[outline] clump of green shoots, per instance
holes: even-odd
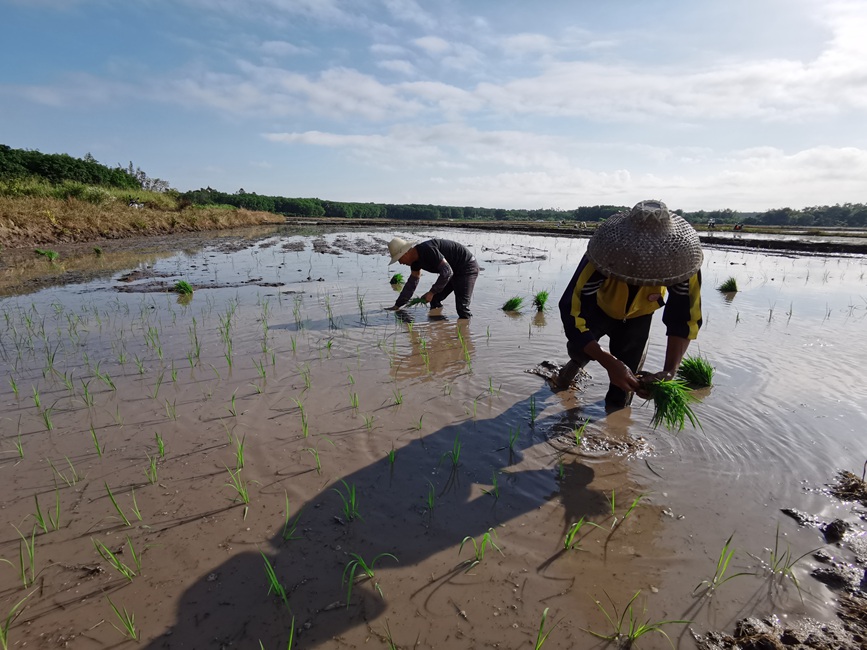
[[[548,614],[549,608],[545,608],[542,613],[539,628],[534,646],[534,650],[540,650],[550,634],[559,621],[555,622],[545,633],[544,629]]]
[[[499,547],[495,544],[494,539],[496,533],[493,528],[489,528],[482,536],[481,540],[478,543],[472,536],[467,536],[463,539],[459,548],[459,555],[466,541],[471,541],[474,552],[474,557],[463,562],[467,565],[466,571],[470,570],[484,559],[486,548],[489,545],[503,555]]]
[[[632,648],[636,641],[646,634],[656,632],[662,635],[671,643],[669,636],[662,628],[662,626],[672,624],[689,624],[687,620],[671,620],[653,621],[649,618],[645,620],[646,608],[638,616],[633,610],[633,605],[640,593],[640,589],[631,597],[621,614],[606,591],[606,596],[611,604],[613,612],[609,614],[599,600],[593,600],[608,621],[612,628],[612,632],[608,634],[597,633],[591,630],[585,630],[597,638],[618,643],[618,647]]]
[[[544,290],[536,293],[533,299],[533,304],[536,308],[538,312],[544,312],[546,309],[546,304],[549,298],[549,292]]]
[[[358,509],[358,502],[356,492],[356,488],[354,484],[350,485],[344,480],[340,479],[346,489],[346,494],[342,493],[339,488],[333,488],[333,491],[337,492],[343,503],[343,513],[347,521],[351,521],[356,518],[363,520]]]
[[[0,625],[0,645],[2,645],[3,650],[7,650],[9,642],[8,635],[9,629],[13,623],[22,612],[21,607],[24,603],[35,591],[29,594],[16,603],[9,611],[5,620]]]
[[[738,291],[738,288],[736,280],[734,277],[730,277],[724,281],[718,288],[719,291],[725,293],[733,293]]]
[[[682,362],[678,372],[678,376],[685,380],[689,384],[696,387],[708,387],[712,385],[714,370],[713,366],[704,357],[698,356],[687,356]]]
[[[709,579],[704,580],[695,587],[692,594],[696,594],[704,586],[701,595],[712,593],[715,589],[731,579],[744,575],[750,575],[746,572],[741,572],[730,575],[726,575],[729,565],[734,555],[735,550],[731,545],[734,533],[725,541],[718,558],[714,575]]]
[[[130,612],[123,606],[120,610],[107,596],[107,599],[122,627],[118,627],[112,623],[113,626],[125,636],[137,641],[139,640],[139,632],[135,626],[135,618],[134,613]]]
[[[352,588],[356,581],[356,577],[364,579],[375,580],[374,566],[381,557],[388,557],[398,562],[398,559],[392,553],[382,553],[373,558],[369,564],[358,554],[354,553],[350,553],[351,559],[347,564],[344,570],[342,578],[342,585],[348,585],[347,590],[347,609],[350,604]],[[374,581],[374,589],[383,597],[383,592],[378,582]]]
[[[523,297],[516,296],[507,300],[504,304],[502,308],[505,311],[512,312],[516,312],[520,310],[523,304]]]
[[[51,262],[55,261],[59,258],[59,254],[53,250],[35,249],[35,253],[40,256],[43,256]]]
[[[193,288],[190,283],[184,280],[178,280],[175,284],[173,288],[173,292],[183,295],[191,295],[193,292]]]
[[[390,285],[400,285],[404,284],[404,276],[400,273],[395,273],[390,280]]]
[[[654,404],[654,413],[651,424],[655,428],[662,424],[668,429],[680,431],[684,428],[685,421],[689,420],[693,427],[702,428],[690,405],[695,400],[685,382],[681,380],[659,380],[646,384],[646,388]]]
[[[564,541],[564,549],[569,550],[580,547],[580,540],[575,542],[575,538],[585,523],[585,517],[582,516],[580,520],[572,524],[566,534]]]

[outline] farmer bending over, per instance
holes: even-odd
[[[670,212],[662,201],[649,200],[638,203],[632,210],[611,216],[598,227],[588,243],[588,249],[558,304],[567,339],[567,350],[570,360],[561,370],[555,381],[557,388],[567,388],[579,371],[591,360],[598,361],[608,372],[610,384],[605,400],[606,408],[615,409],[629,405],[634,392],[647,396],[635,374],[644,362],[653,312],[662,307],[668,340],[663,370],[648,377],[652,380],[672,379],[676,374],[691,339],[695,339],[702,323],[700,298],[702,251],[697,233],[683,218]],[[608,335],[610,353],[599,345],[598,340]]]
[[[479,271],[479,266],[470,250],[459,243],[444,239],[432,239],[419,243],[412,243],[396,237],[388,243],[388,250],[391,257],[390,265],[396,262],[410,266],[411,274],[395,303],[389,310],[397,310],[404,306],[413,295],[419,283],[422,270],[438,274],[438,278],[429,291],[422,296],[424,302],[429,303],[431,309],[441,308],[444,299],[454,292],[458,318],[467,319],[471,318],[470,304],[474,287]]]

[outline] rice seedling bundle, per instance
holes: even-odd
[[[730,277],[724,281],[718,288],[719,291],[725,293],[730,293],[737,292],[738,290],[736,279],[734,277]]]
[[[191,295],[193,292],[193,288],[188,282],[183,280],[180,280],[175,283],[173,290],[177,293],[183,295]]]
[[[504,304],[502,308],[505,311],[519,311],[523,304],[523,298],[516,296],[507,300]]]
[[[404,278],[402,274],[400,273],[395,273],[390,280],[390,285],[395,285],[404,284]]]
[[[423,297],[415,297],[417,298],[412,298],[407,304],[408,307],[413,307],[424,304],[427,304]]]
[[[690,405],[695,400],[685,382],[681,380],[659,380],[647,384],[646,388],[654,404],[654,413],[651,424],[655,428],[662,424],[669,430],[682,431],[687,420],[695,427],[702,428]]]
[[[549,298],[549,291],[539,291],[534,297],[533,304],[536,308],[538,312],[544,312],[546,309],[546,304]]]
[[[700,356],[687,356],[682,362],[677,375],[693,387],[708,387],[712,385],[713,381],[714,367],[704,358]]]

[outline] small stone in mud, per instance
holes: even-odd
[[[862,576],[862,571],[853,566],[840,563],[835,563],[828,566],[818,567],[811,572],[811,576],[832,588],[839,589],[858,589]]]
[[[799,525],[806,526],[808,525],[813,526],[819,526],[820,522],[819,518],[815,516],[798,510],[793,508],[782,508],[781,512],[793,518]]]
[[[848,523],[840,519],[836,519],[831,522],[820,527],[821,530],[827,543],[836,543],[841,541],[850,527]]]

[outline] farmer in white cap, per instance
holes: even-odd
[[[691,340],[695,339],[702,322],[700,297],[702,252],[698,235],[684,219],[670,212],[662,201],[648,200],[639,203],[632,209],[612,216],[597,228],[589,242],[587,251],[558,304],[567,339],[567,350],[570,360],[561,370],[554,383],[560,388],[567,388],[580,370],[592,360],[599,362],[608,372],[610,384],[605,400],[607,409],[615,409],[629,405],[634,392],[647,396],[636,374],[644,361],[653,312],[663,306],[663,321],[667,328],[667,346],[663,370],[648,377],[654,379],[670,379],[675,376]],[[608,335],[610,353],[599,345],[599,338]]]
[[[479,271],[479,267],[471,251],[459,243],[444,239],[431,239],[420,243],[410,242],[395,236],[388,244],[388,250],[391,257],[390,265],[396,262],[410,266],[411,274],[395,303],[389,310],[397,310],[404,306],[413,295],[419,283],[422,270],[437,274],[438,278],[429,291],[421,297],[433,309],[441,308],[444,299],[454,292],[458,317],[464,319],[471,318],[470,304],[474,287]]]

